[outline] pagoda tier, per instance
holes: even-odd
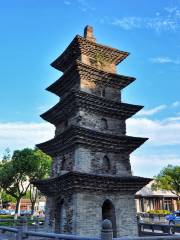
[[[80,83],[80,80],[89,80],[87,81],[98,83],[104,85],[102,86],[107,86],[121,90],[134,81],[135,79],[134,77],[130,77],[107,72],[96,68],[92,66],[83,63],[77,60],[74,64],[69,67],[65,73],[55,82],[47,88],[47,90],[59,96],[61,96],[72,88],[75,84]]]
[[[127,136],[126,135],[120,136],[109,134],[107,134],[99,132],[85,128],[72,125],[71,126],[61,134],[56,136],[56,137],[51,140],[48,141],[37,145],[37,147],[52,157],[64,152],[65,152],[77,146],[91,147],[93,150],[100,151],[119,153],[120,152],[126,152],[130,153],[136,149],[141,145],[147,140],[147,138],[143,138]]]
[[[125,59],[129,54],[130,53],[122,51],[100,44],[96,43],[78,35],[76,35],[76,36],[70,44],[66,49],[56,60],[51,63],[51,66],[63,72],[77,59],[80,59],[81,55],[83,54],[88,56],[92,58],[96,58],[98,53],[103,53],[103,59],[107,62],[116,64],[116,65]]]
[[[113,194],[111,193],[130,194],[134,194],[145,185],[153,179],[140,177],[135,176],[121,177],[109,175],[98,175],[79,172],[73,172],[69,172],[58,177],[45,180],[39,180],[32,183],[39,188],[38,189],[47,196],[57,196],[59,192],[59,194],[67,194],[84,191],[100,193],[108,193]]]
[[[127,119],[142,109],[143,106],[129,104],[113,101],[100,97],[81,91],[71,91],[66,97],[53,107],[49,110],[40,116],[43,118],[43,119],[55,125],[59,124],[60,123],[69,117],[74,115],[77,111],[83,110],[86,112],[98,114],[105,116],[113,117],[126,120]]]

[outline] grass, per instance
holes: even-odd
[[[0,215],[0,220],[3,219],[8,221],[4,222],[0,222],[0,226],[9,226],[9,227],[18,225],[18,221],[17,223],[15,219],[15,222],[11,221],[8,220],[13,220],[14,218],[14,216],[10,215]],[[35,222],[37,218],[36,218],[33,220],[30,219],[30,216],[27,216],[27,224],[30,226]],[[38,217],[39,222],[43,222],[44,220],[45,219],[39,218]]]

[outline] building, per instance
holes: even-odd
[[[153,181],[150,182],[150,183],[145,186],[139,191],[136,194],[136,200],[137,212],[146,212],[150,210],[167,210],[172,211],[177,210],[179,209],[178,202],[178,198],[176,195],[169,191],[162,190],[158,190],[156,191],[151,188]]]
[[[38,198],[35,204],[35,212],[44,211],[45,211],[46,200],[44,196],[40,197],[42,198]],[[31,211],[29,210],[31,210],[31,206],[32,204],[30,200],[31,199],[26,198],[22,198],[20,202],[20,211],[25,210]],[[12,202],[8,202],[7,204],[6,202],[6,207],[4,208],[8,209],[15,210],[16,206],[16,204]]]
[[[93,27],[87,26],[84,31],[84,38],[77,34],[66,50],[50,65],[64,73],[57,81],[46,89],[60,97],[60,101],[48,111],[41,115],[42,118],[55,125],[56,129],[54,138],[46,142],[37,145],[41,150],[53,157],[53,161],[52,174],[50,179],[37,181],[34,183],[39,189],[44,194],[48,197],[47,206],[47,215],[49,222],[55,218],[55,230],[58,232],[63,232],[89,236],[100,236],[102,220],[107,218],[112,222],[114,238],[126,235],[137,235],[136,209],[135,205],[134,194],[152,179],[132,176],[131,167],[129,158],[131,153],[148,139],[144,138],[126,136],[126,126],[125,121],[141,109],[142,106],[134,105],[121,102],[121,90],[136,79],[134,78],[116,74],[116,66],[128,56],[127,52],[122,51],[97,43],[93,35]]]

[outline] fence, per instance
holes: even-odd
[[[180,233],[180,226],[175,225],[161,224],[142,223],[139,223],[138,226],[139,230],[139,234],[140,236],[143,235],[157,235],[155,236],[159,235],[161,236],[163,235],[167,235],[168,233],[168,235],[176,233]],[[179,234],[179,238],[180,240],[180,236]]]
[[[145,223],[167,223],[168,221],[166,219],[164,214],[156,214],[142,213],[138,213],[137,216],[138,220]]]
[[[102,224],[101,234],[101,238],[85,237],[83,237],[76,235],[61,234],[51,233],[40,232],[30,231],[27,230],[27,222],[26,218],[21,218],[17,227],[17,228],[8,227],[4,226],[0,226],[0,231],[5,232],[10,232],[14,235],[13,239],[15,240],[30,239],[29,237],[42,237],[45,239],[53,239],[57,240],[61,239],[70,240],[113,240],[113,234],[112,226],[111,222],[107,219],[104,220]],[[169,231],[168,233],[167,231],[166,236],[136,237],[123,237],[114,239],[115,240],[180,240],[180,235],[178,236],[168,236]],[[150,226],[154,224],[147,224],[141,223],[139,226],[139,230],[141,233],[145,229],[149,229],[149,228],[153,231],[155,231],[155,224],[154,227]],[[166,230],[172,228],[172,226],[170,226],[166,225],[166,229]],[[164,224],[162,229],[160,230],[165,229],[165,226]],[[159,227],[162,227],[160,224]],[[180,231],[180,226],[179,229]]]

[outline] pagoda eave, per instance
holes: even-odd
[[[149,139],[145,138],[133,137],[124,135],[120,136],[115,135],[111,134],[103,133],[81,127],[73,126],[73,125],[70,127],[65,131],[61,134],[50,140],[40,144],[36,145],[36,146],[49,155],[53,157],[77,146],[83,146],[89,148],[93,148],[94,150],[101,151],[105,151],[117,153],[124,152],[124,151],[130,153],[132,152],[145,142],[145,141]]]
[[[51,66],[63,72],[72,64],[72,62],[79,58],[81,54],[86,54],[90,57],[96,57],[97,52],[103,52],[103,58],[107,60],[107,62],[118,64],[126,58],[129,54],[128,52],[123,51],[100,44],[91,41],[85,38],[78,35],[76,35],[76,36],[70,44],[66,49],[56,60],[51,63]]]
[[[100,97],[81,91],[72,91],[67,95],[65,99],[62,100],[57,104],[49,110],[41,115],[42,118],[47,121],[55,125],[56,125],[62,122],[66,117],[70,117],[74,114],[75,110],[84,110],[91,113],[97,114],[101,114],[104,116],[110,117],[113,116],[119,119],[123,119],[126,120],[139,111],[143,108],[143,106],[124,103],[120,103],[115,101],[113,101]]]
[[[68,172],[68,173],[61,175],[58,177],[42,180],[34,181],[33,184],[43,193],[48,196],[53,196],[59,194],[70,194],[76,192],[86,191],[90,192],[107,193],[115,193],[130,194],[134,194],[138,191],[145,185],[149,183],[153,179],[133,176],[128,176],[124,177],[109,175],[97,175],[88,173],[76,172]]]
[[[67,70],[58,80],[48,87],[45,89],[59,96],[63,95],[67,90],[71,89],[72,86],[81,81],[80,80],[80,79],[89,81],[94,82],[97,84],[100,83],[105,85],[103,86],[107,86],[119,89],[121,90],[134,81],[135,81],[135,78],[133,77],[116,74],[106,72],[106,71],[101,70],[89,65],[83,63],[79,61],[74,61],[76,62],[70,66]]]

